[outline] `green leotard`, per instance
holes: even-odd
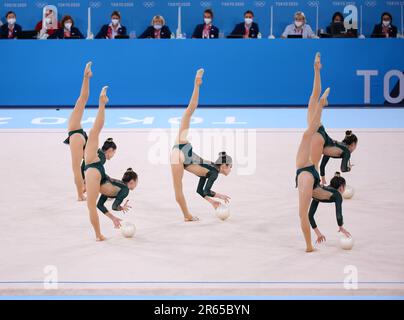
[[[69,131],[68,134],[68,138],[63,141],[64,144],[70,144],[70,138],[72,135],[77,133],[82,135],[83,136],[85,140],[85,144],[83,148],[84,150],[86,145],[86,144],[88,140],[88,137],[86,132],[82,129],[78,129],[78,130]]]
[[[310,223],[313,229],[317,228],[316,222],[315,221],[314,216],[318,207],[319,202],[328,203],[335,203],[336,210],[336,214],[337,222],[338,226],[342,226],[343,224],[342,205],[343,199],[339,191],[329,186],[327,187],[323,186],[321,188],[331,193],[330,199],[324,200],[317,199],[313,197],[313,198],[309,211],[309,217]]]
[[[78,129],[78,130],[69,131],[68,134],[68,138],[63,141],[64,144],[70,144],[70,138],[72,135],[77,133],[82,135],[84,137],[85,141],[85,143],[83,147],[83,151],[85,149],[88,139],[87,133],[82,129]],[[84,175],[85,169],[85,167],[84,158],[81,164],[81,173],[84,180],[85,178],[85,173]]]
[[[192,146],[189,142],[185,144],[178,144],[174,145],[173,149],[177,148],[183,152],[185,158],[184,161],[184,168],[192,164],[199,165],[209,170],[206,175],[200,178],[197,189],[197,193],[204,197],[208,196],[213,197],[215,196],[215,192],[211,190],[211,189],[219,174],[219,171],[217,167],[214,163],[205,160],[193,152]]]
[[[344,172],[348,172],[350,171],[349,162],[351,155],[351,153],[348,148],[344,143],[336,141],[330,138],[325,130],[324,126],[320,126],[320,127],[317,132],[323,136],[324,140],[324,148],[327,147],[336,147],[340,149],[341,151],[341,155],[339,156],[329,156],[323,155],[322,160],[320,166],[320,174],[323,178],[325,175],[325,168],[330,158],[341,159],[342,159],[341,166],[341,171]]]
[[[121,211],[122,209],[121,205],[124,200],[128,195],[129,193],[129,189],[126,184],[119,180],[113,179],[108,177],[106,182],[108,182],[120,188],[119,192],[114,196],[110,196],[102,194],[101,195],[97,204],[97,208],[102,212],[105,214],[108,213],[108,209],[105,207],[105,203],[108,199],[109,198],[115,199],[115,200],[112,205],[112,210],[117,211]]]
[[[106,174],[105,170],[104,165],[106,161],[105,153],[100,149],[98,149],[98,156],[100,160],[100,161],[86,165],[85,165],[84,169],[85,171],[90,168],[94,168],[98,170],[100,172],[101,178],[100,185],[101,185],[108,181],[108,177]]]
[[[296,185],[296,189],[298,186],[298,176],[303,172],[307,172],[311,173],[314,179],[313,188],[314,189],[319,186],[320,182],[320,177],[314,165],[312,165],[310,166],[298,169],[296,173],[296,179],[295,177]]]
[[[329,146],[333,146],[333,138],[332,140],[326,131],[325,132],[325,128],[322,124],[317,131],[323,138],[324,139],[324,143],[323,147]]]

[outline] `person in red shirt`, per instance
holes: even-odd
[[[39,33],[41,39],[45,39],[49,36],[53,35],[58,28],[60,28],[60,24],[58,24],[57,19],[56,13],[51,9],[45,10],[45,14],[42,20],[38,22],[35,28],[35,31]]]

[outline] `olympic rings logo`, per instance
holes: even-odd
[[[200,4],[201,7],[211,7],[212,5],[213,4],[209,1],[201,1]]]
[[[320,3],[319,1],[311,1],[307,2],[307,5],[310,7],[317,7],[321,4]]]
[[[144,7],[149,9],[154,7],[155,6],[155,2],[153,1],[149,1],[151,2],[143,2],[143,5]]]
[[[41,8],[45,7],[47,4],[46,2],[42,2],[38,1],[37,3],[36,1],[36,7]]]
[[[97,9],[101,7],[102,5],[101,1],[93,1],[89,3],[89,5],[92,9],[93,8]]]
[[[266,1],[255,1],[254,4],[255,7],[257,7],[261,8],[266,6]]]
[[[368,7],[376,7],[377,5],[377,1],[365,1],[365,6]]]

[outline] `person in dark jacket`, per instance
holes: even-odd
[[[10,11],[6,14],[5,18],[6,16],[7,23],[6,23],[0,27],[0,38],[3,39],[13,39],[18,38],[19,34],[23,31],[20,25],[16,24],[16,15],[14,12]]]
[[[257,23],[253,22],[254,16],[253,12],[249,10],[244,13],[244,22],[242,23],[237,24],[231,34],[230,37],[241,38],[257,38],[259,33],[259,27]]]
[[[119,12],[118,11],[114,11],[111,15],[111,21],[109,24],[103,25],[101,29],[95,38],[98,39],[115,39],[116,36],[125,36],[127,35],[127,31],[126,27],[121,25],[121,16]]]
[[[326,28],[326,32],[331,35],[339,35],[342,33],[346,32],[346,30],[344,26],[344,18],[342,13],[340,12],[335,12],[332,18],[332,21],[330,25]]]
[[[204,23],[202,24],[197,25],[193,33],[192,38],[203,39],[215,39],[219,38],[219,29],[212,24],[213,18],[213,11],[210,9],[208,9],[204,11]]]
[[[68,15],[64,16],[61,22],[61,28],[60,28],[50,36],[49,37],[48,39],[67,39],[71,38],[76,39],[84,39],[83,35],[78,28],[74,27],[74,21],[72,17]]]
[[[139,37],[141,39],[145,39],[149,38],[156,39],[170,39],[171,37],[171,32],[168,26],[165,25],[165,20],[163,16],[157,15],[153,17],[151,24]]]
[[[397,36],[397,27],[392,24],[393,19],[391,14],[387,12],[384,12],[381,17],[381,23],[375,25],[374,29],[372,33],[372,37],[391,38],[396,38]]]

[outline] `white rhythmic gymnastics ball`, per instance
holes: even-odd
[[[351,199],[354,195],[354,188],[348,185],[346,185],[345,190],[343,194],[343,198],[346,199]]]
[[[341,236],[340,239],[340,245],[342,249],[347,250],[351,250],[353,248],[354,242],[352,238],[351,237]]]
[[[136,231],[136,228],[134,224],[127,222],[125,222],[121,227],[121,231],[123,236],[127,238],[130,238],[134,236]]]
[[[224,221],[225,220],[229,218],[230,214],[229,207],[227,205],[223,204],[221,204],[216,210],[216,216],[220,219]]]

